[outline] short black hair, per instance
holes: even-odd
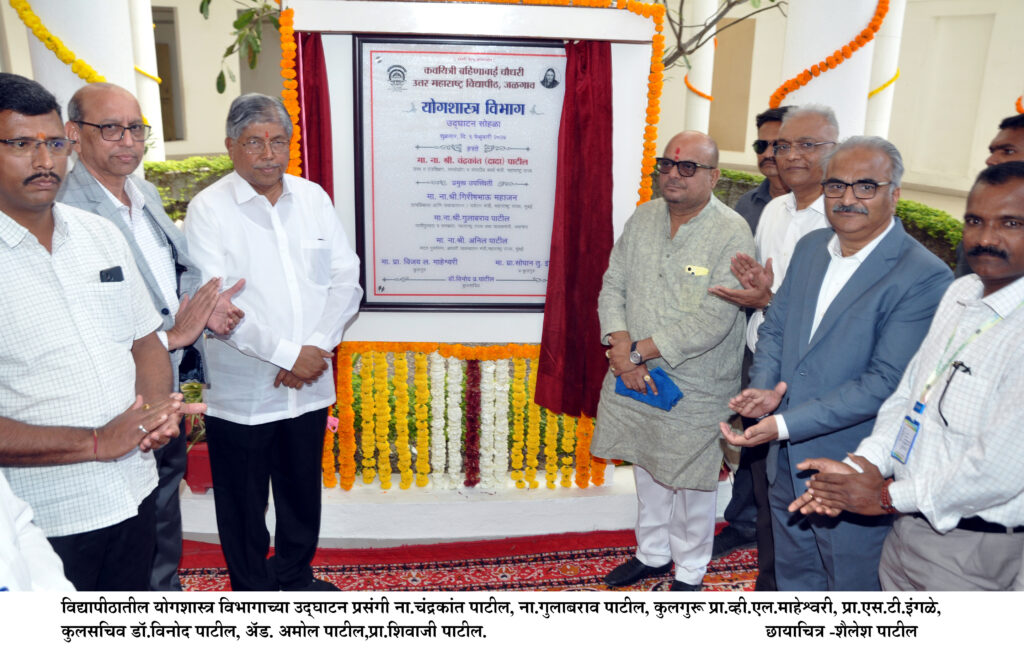
[[[24,115],[35,116],[47,114],[56,110],[59,119],[61,116],[61,110],[55,96],[38,83],[22,76],[10,73],[0,73],[0,111],[10,110]]]
[[[1000,130],[1010,129],[1014,130],[1019,129],[1024,129],[1024,112],[1004,119],[1000,122],[999,127]]]
[[[997,185],[1001,185],[1016,179],[1024,180],[1024,161],[1010,161],[999,164],[988,166],[979,173],[974,184]]]
[[[782,106],[777,108],[771,108],[757,115],[755,119],[756,127],[759,128],[766,122],[781,122],[784,116],[793,106]]]

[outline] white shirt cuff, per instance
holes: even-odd
[[[271,363],[287,370],[291,370],[298,358],[301,351],[301,345],[285,339],[281,339],[269,360]]]
[[[774,415],[778,432],[778,441],[784,441],[789,440],[789,432],[784,417],[781,415]]]

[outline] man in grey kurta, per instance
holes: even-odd
[[[719,176],[717,146],[707,135],[687,131],[672,138],[658,162],[658,180],[663,198],[641,205],[629,220],[611,255],[599,299],[601,329],[611,369],[602,388],[592,452],[600,457],[630,461],[634,466],[638,497],[637,554],[604,578],[610,586],[627,586],[643,578],[668,573],[675,563],[672,590],[699,590],[712,551],[717,481],[722,455],[716,423],[731,414],[726,403],[740,384],[745,321],[740,308],[708,293],[708,287],[722,284],[739,287],[730,269],[730,258],[738,250],[753,253],[753,240],[745,220],[711,194]],[[648,369],[662,368],[685,395],[669,412],[615,393],[616,378],[620,376],[627,387],[641,392],[654,389]]]

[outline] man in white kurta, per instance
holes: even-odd
[[[228,286],[243,277],[248,281],[234,301],[246,314],[232,334],[208,339],[207,362],[211,386],[205,395],[208,406],[207,431],[218,526],[233,590],[332,590],[329,584],[313,578],[310,564],[317,546],[320,518],[320,461],[328,407],[336,400],[329,360],[359,302],[358,263],[328,196],[317,184],[286,174],[291,124],[279,100],[253,93],[235,99],[229,112],[226,144],[236,170],[198,194],[189,206],[185,229],[190,251],[205,278],[222,277]],[[276,514],[275,553],[268,561],[269,534],[263,517],[272,484]]]
[[[599,299],[599,314],[611,370],[603,386],[592,447],[594,455],[633,462],[638,497],[637,554],[604,578],[610,586],[625,587],[645,577],[668,573],[675,562],[672,590],[699,590],[712,550],[718,472],[723,458],[716,431],[716,418],[727,412],[727,396],[740,385],[744,319],[739,308],[707,292],[710,285],[740,286],[730,271],[730,256],[736,251],[753,252],[752,237],[745,221],[711,194],[719,175],[715,142],[702,133],[686,132],[673,137],[659,161],[659,184],[664,198],[641,205],[627,223],[612,252]],[[662,368],[685,395],[669,412],[615,393],[616,376],[628,387],[638,391],[652,390],[648,368]]]

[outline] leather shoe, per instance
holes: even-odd
[[[748,536],[739,532],[731,526],[727,526],[718,534],[714,538],[713,544],[712,559],[718,559],[736,550],[757,547],[756,536]]]
[[[674,579],[668,591],[702,591],[702,583],[695,584],[690,584]]]
[[[634,557],[615,568],[604,577],[604,582],[609,586],[618,588],[632,585],[646,577],[663,575],[669,572],[672,567],[672,561],[660,567],[648,566]]]
[[[300,591],[339,591],[340,589],[336,585],[329,581],[320,579],[314,577],[308,585],[293,590]]]

